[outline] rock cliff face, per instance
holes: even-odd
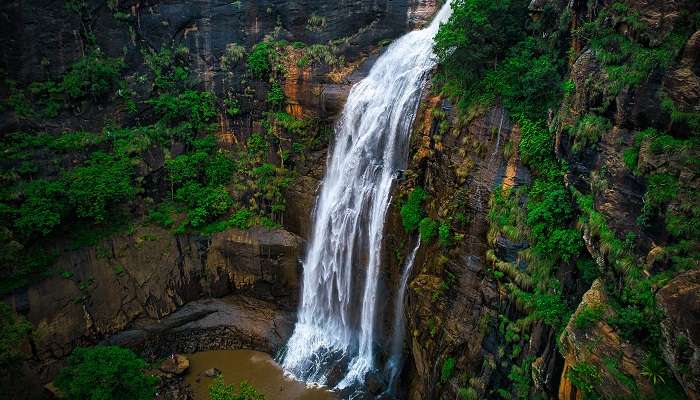
[[[60,274],[5,299],[18,311],[25,314],[34,327],[29,363],[33,365],[42,380],[51,379],[63,358],[77,345],[94,344],[104,340],[121,342],[159,357],[173,350],[237,347],[230,343],[274,351],[288,332],[298,296],[300,238],[283,230],[256,228],[246,231],[231,230],[215,234],[210,238],[173,235],[159,228],[139,228],[134,233],[109,239],[96,246],[72,251],[61,256],[55,265]],[[234,329],[221,335],[216,341],[204,342],[194,332],[216,338],[216,330]],[[218,301],[198,301],[202,298],[217,297],[238,295],[229,303]],[[275,324],[283,332],[275,336]],[[244,294],[256,299],[245,300]]]
[[[666,361],[671,367],[676,378],[683,386],[689,398],[696,399],[700,394],[700,350],[698,346],[699,341],[700,323],[700,273],[697,269],[678,276],[657,292],[657,301],[664,314],[664,319],[662,323],[663,345],[663,354]]]
[[[424,210],[432,220],[454,220],[457,203],[469,223],[457,228],[458,242],[446,252],[437,245],[423,245],[416,258],[407,309],[410,361],[404,376],[410,398],[474,398],[481,393],[505,396],[503,389],[524,373],[530,383],[517,396],[541,396],[545,398],[580,399],[593,392],[605,398],[683,396],[677,392],[664,395],[657,372],[673,387],[675,377],[689,398],[697,398],[696,346],[691,327],[697,320],[696,299],[697,242],[688,242],[691,259],[679,269],[695,269],[668,282],[660,279],[649,291],[664,314],[661,326],[663,355],[667,365],[656,365],[657,354],[625,332],[616,313],[630,311],[613,307],[602,282],[587,283],[573,265],[557,264],[557,279],[563,284],[564,300],[574,312],[561,334],[544,324],[527,318],[514,321],[525,312],[525,306],[507,294],[513,288],[499,282],[493,271],[525,288],[538,285],[521,274],[529,263],[530,237],[512,241],[489,225],[489,214],[496,208],[489,200],[495,192],[525,188],[532,179],[517,155],[521,126],[499,106],[457,113],[447,101],[436,96],[427,96],[415,127],[409,169],[397,190],[388,229],[387,281],[397,281],[402,259],[417,238],[405,234],[398,211],[408,190],[419,185],[431,193]],[[593,217],[580,204],[578,225],[588,253],[607,280],[623,268],[615,258],[610,237],[601,239],[598,214],[620,244],[626,237],[630,252],[627,261],[642,266],[645,276],[680,273],[671,260],[683,233],[670,233],[659,218],[649,223],[640,222],[650,206],[649,177],[657,173],[675,176],[682,187],[677,197],[661,205],[661,216],[697,206],[697,173],[683,160],[698,159],[693,142],[682,149],[660,151],[658,136],[640,139],[640,132],[651,127],[682,141],[695,134],[688,120],[698,112],[698,33],[678,34],[683,16],[698,10],[688,2],[663,2],[625,1],[623,6],[644,22],[634,29],[622,22],[614,26],[617,32],[635,38],[656,49],[677,35],[682,37],[678,52],[664,69],[659,67],[638,85],[620,85],[600,59],[600,50],[582,43],[573,34],[567,75],[574,89],[564,99],[558,110],[550,110],[549,125],[556,133],[555,153],[569,168],[564,180],[568,189],[593,198]],[[610,6],[607,2],[577,2],[533,1],[530,5],[531,17],[536,19],[547,10],[557,10],[558,15],[570,15],[573,29],[593,20],[596,13]],[[574,127],[585,115],[601,115],[611,123],[592,139],[594,145],[584,146]],[[638,145],[638,163],[633,170],[623,156]],[[506,207],[527,209],[527,198]],[[590,317],[591,308],[595,310],[594,323],[576,322]]]

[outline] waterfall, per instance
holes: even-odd
[[[419,235],[416,245],[405,262],[398,291],[395,302],[393,332],[390,353],[386,368],[389,380],[388,385],[388,390],[391,391],[395,389],[396,380],[402,368],[402,358],[403,342],[405,330],[404,306],[405,300],[405,294],[414,261],[421,242]]]
[[[390,200],[390,192],[398,171],[404,168],[407,161],[408,141],[423,87],[430,71],[434,66],[433,37],[452,12],[448,2],[439,12],[427,28],[408,33],[391,44],[377,60],[367,77],[353,86],[335,130],[334,148],[329,155],[327,169],[315,207],[313,227],[303,265],[302,290],[297,322],[282,359],[282,365],[288,374],[309,384],[332,385],[340,389],[362,382],[367,373],[375,370],[375,328],[381,249],[385,218]]]

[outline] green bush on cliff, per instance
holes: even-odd
[[[440,380],[442,383],[446,383],[452,376],[455,368],[456,360],[454,357],[447,357],[442,364]]]
[[[418,186],[412,190],[407,199],[400,209],[400,214],[402,218],[402,222],[404,229],[408,232],[412,232],[416,230],[424,216],[423,203],[427,197],[427,194],[423,188]]]
[[[281,86],[278,82],[273,82],[270,89],[267,94],[267,100],[269,104],[276,108],[283,106],[286,99],[285,95]]]
[[[525,36],[525,22],[527,18],[527,0],[457,0],[452,3],[453,13],[449,21],[442,25],[435,39],[435,51],[441,67],[437,79],[445,83],[446,89],[451,95],[469,98],[478,92],[478,84],[484,73],[504,58],[511,45],[520,41]]]
[[[584,395],[584,399],[593,394],[596,386],[600,381],[600,373],[594,365],[582,362],[572,365],[567,375],[572,385],[579,389]]]
[[[192,131],[201,131],[210,127],[211,120],[216,116],[215,97],[213,93],[204,91],[187,90],[178,94],[165,93],[147,101],[153,106],[156,113],[165,124],[174,127],[179,125],[181,129]]]
[[[266,78],[271,71],[272,66],[269,59],[271,51],[273,51],[272,46],[266,42],[262,42],[255,45],[247,57],[247,65],[249,73],[255,78],[262,79]]]
[[[67,366],[60,371],[54,382],[56,386],[70,399],[77,400],[120,400],[124,399],[141,400],[152,400],[155,395],[155,389],[157,378],[145,375],[147,364],[130,350],[114,346],[98,346],[89,348],[77,347],[67,359]]]
[[[246,381],[241,382],[238,389],[233,385],[229,385],[225,384],[223,375],[220,375],[215,378],[214,383],[210,386],[208,391],[210,400],[263,400],[266,398],[260,393],[250,384]]]
[[[16,368],[11,368],[12,364],[19,360],[22,355],[22,345],[32,328],[30,323],[25,320],[22,316],[16,315],[12,309],[4,302],[0,302],[0,367],[7,371],[13,370]]]
[[[95,152],[85,165],[75,168],[64,175],[63,180],[68,201],[74,207],[77,217],[88,218],[98,223],[103,221],[107,218],[108,209],[121,203],[133,199],[136,193],[136,189],[132,183],[133,167],[130,160],[117,158],[101,152]]]
[[[99,49],[94,49],[85,56],[75,62],[64,76],[61,85],[62,90],[66,93],[71,100],[80,99],[85,97],[89,97],[94,101],[101,101],[103,96],[110,94],[109,91],[116,85],[118,80],[125,65],[123,59],[105,57]]]
[[[428,217],[424,217],[420,222],[419,227],[420,236],[422,241],[427,244],[431,244],[438,232],[438,222]]]

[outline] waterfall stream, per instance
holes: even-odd
[[[400,283],[395,301],[393,333],[390,352],[386,368],[388,379],[388,390],[391,391],[395,390],[396,380],[401,370],[403,361],[402,353],[405,328],[404,307],[406,290],[411,273],[415,258],[421,243],[419,235],[416,245],[405,261]]]
[[[391,44],[377,60],[367,77],[353,86],[335,130],[334,147],[329,156],[327,169],[314,210],[314,223],[303,264],[303,284],[297,322],[282,359],[282,366],[289,375],[310,384],[333,385],[339,390],[364,381],[366,373],[380,369],[376,365],[376,332],[378,284],[384,225],[393,183],[399,170],[405,168],[411,127],[416,115],[421,93],[430,71],[434,66],[433,39],[440,26],[452,12],[448,2],[438,13],[429,27],[408,33]]]

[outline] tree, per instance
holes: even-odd
[[[448,22],[442,25],[435,39],[435,51],[442,68],[440,74],[443,80],[458,85],[449,89],[459,91],[473,92],[485,71],[492,69],[500,60],[504,59],[509,48],[525,36],[525,21],[527,21],[527,8],[529,1],[525,0],[455,0],[452,5],[453,13]]]
[[[67,359],[68,366],[60,371],[54,383],[69,399],[78,400],[120,400],[124,399],[137,400],[150,400],[154,399],[157,378],[145,375],[144,371],[147,366],[146,362],[138,357],[130,350],[114,346],[98,346],[89,348],[77,347]]]
[[[236,394],[236,387],[233,385],[226,385],[223,376],[219,375],[214,382],[209,388],[209,392],[210,400],[263,400],[266,398],[246,381],[241,382],[239,386],[238,394]]]

